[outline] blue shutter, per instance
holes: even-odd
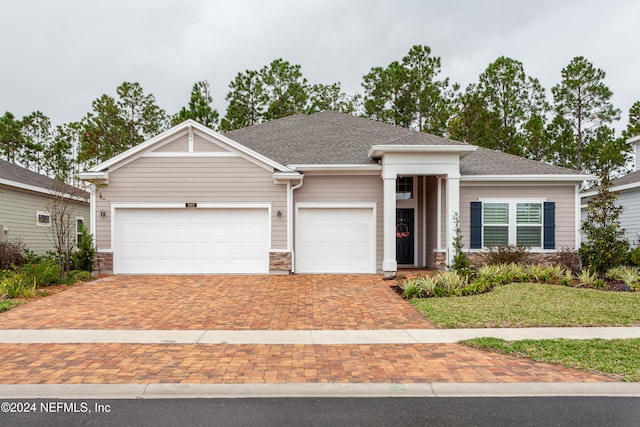
[[[544,249],[555,249],[555,202],[544,202],[544,225],[543,223],[544,231]]]
[[[470,211],[471,224],[470,235],[470,249],[482,249],[482,202],[471,202]]]

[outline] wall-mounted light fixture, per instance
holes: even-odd
[[[105,210],[101,210],[100,213],[100,217],[106,217],[106,212]]]
[[[282,218],[282,214],[283,215],[281,210],[278,210],[277,212],[277,216],[278,218]]]

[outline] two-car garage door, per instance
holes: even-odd
[[[270,240],[268,208],[211,208],[182,209],[156,208],[150,209],[136,208],[116,209],[114,236],[115,249],[114,258],[114,272],[123,274],[128,273],[190,274],[207,273],[268,273]]]

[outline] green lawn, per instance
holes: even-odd
[[[415,299],[411,302],[423,315],[438,327],[447,328],[586,326],[640,326],[640,292],[608,292],[551,285],[514,283],[506,286],[499,286],[485,294],[462,297]],[[640,339],[616,340],[568,340],[564,339],[544,340],[526,340],[510,342],[495,338],[481,338],[463,341],[463,344],[483,349],[530,358],[537,361],[551,363],[603,374],[625,381],[640,381],[640,365],[637,358],[640,353]]]
[[[414,299],[410,302],[429,320],[436,326],[442,328],[458,328],[568,326],[640,326],[640,292],[611,292],[541,284],[527,284],[515,283],[509,285],[499,286],[487,293],[473,296],[419,299]]]
[[[601,373],[623,381],[635,382],[640,381],[640,366],[638,362],[638,356],[640,352],[640,339],[610,340],[597,339],[579,340],[554,339],[550,340],[525,340],[510,342],[495,338],[480,338],[462,341],[463,344],[486,350],[499,352],[512,355],[528,357],[536,361],[556,364],[595,373]]]

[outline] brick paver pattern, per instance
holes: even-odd
[[[483,382],[487,383],[510,382],[590,382],[611,380],[600,376],[514,357],[488,353],[456,344],[366,345],[253,345],[157,344],[115,344],[0,344],[0,383],[11,384],[50,384],[191,383],[296,383],[303,382],[362,383],[412,383],[439,382],[464,383]]]
[[[7,344],[0,344],[0,384],[25,384],[46,383],[63,384],[180,383],[278,383],[305,382],[401,383],[422,382],[585,382],[610,380],[600,376],[514,357],[489,353],[455,344],[304,345],[156,344],[106,343],[82,344]],[[41,299],[0,314],[0,329],[146,329],[197,330],[388,329],[419,329],[432,327],[417,311],[389,287],[394,284],[374,275],[297,275],[293,276],[112,276]]]
[[[379,275],[300,275],[278,276],[257,275],[253,276],[229,275],[183,276],[113,276],[83,285],[11,310],[2,314],[0,329],[119,329],[224,330],[282,330],[423,329],[432,327],[414,308],[405,302],[389,287],[396,282],[384,281]]]

